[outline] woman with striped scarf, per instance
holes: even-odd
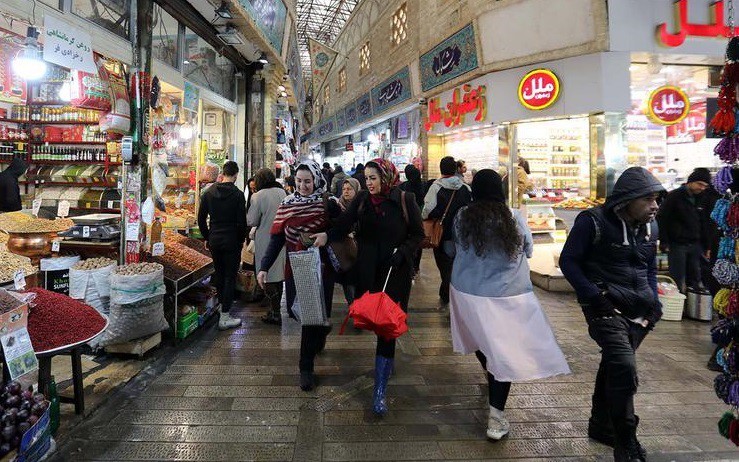
[[[284,245],[288,253],[306,250],[309,245],[301,236],[308,236],[327,231],[330,226],[331,219],[341,214],[341,210],[336,200],[325,196],[327,184],[319,165],[313,161],[305,161],[298,166],[295,174],[296,188],[295,192],[284,199],[277,211],[271,230],[271,239],[261,264],[261,270],[257,276],[258,283],[264,287],[268,271],[276,260]],[[315,357],[324,347],[331,326],[302,326],[299,367],[300,371],[300,388],[304,391],[310,391],[315,387],[314,364]],[[321,248],[322,271],[322,279],[327,315],[331,315],[331,304],[336,275],[329,261],[325,250]],[[291,309],[296,299],[295,283],[288,258],[285,270],[286,296],[288,311],[291,317],[295,318]]]

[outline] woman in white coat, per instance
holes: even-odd
[[[454,223],[454,246],[455,258],[452,272],[450,294],[451,328],[454,351],[465,354],[475,353],[487,373],[489,401],[488,438],[498,441],[509,432],[509,424],[503,413],[512,381],[527,381],[571,372],[536,296],[531,283],[527,258],[532,256],[533,241],[525,216],[506,207],[501,176],[493,170],[486,169],[478,172],[471,183],[473,203],[459,210]]]
[[[261,262],[270,241],[270,230],[279,206],[287,194],[280,184],[276,180],[275,176],[270,169],[264,168],[256,172],[254,177],[257,191],[252,197],[250,206],[247,215],[247,226],[256,227],[255,242],[255,264],[257,274],[261,269]],[[284,248],[280,253],[278,259],[267,274],[265,294],[269,301],[268,313],[262,317],[262,321],[268,324],[280,325],[282,321],[280,312],[286,255]]]

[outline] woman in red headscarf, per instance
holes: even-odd
[[[337,241],[342,239],[357,225],[356,237],[358,246],[358,258],[353,270],[356,275],[356,293],[359,297],[367,291],[376,292],[382,291],[388,272],[392,267],[392,274],[385,292],[406,311],[409,298],[414,267],[414,257],[424,237],[421,214],[413,193],[405,193],[398,188],[399,177],[396,167],[385,159],[376,159],[366,164],[365,171],[367,190],[360,191],[345,213],[337,220],[328,232],[316,235],[318,245],[323,245],[328,241]],[[385,393],[388,379],[393,368],[395,349],[395,340],[387,340],[377,337],[375,369],[375,384],[373,396],[373,409],[376,414],[383,415],[387,412]]]

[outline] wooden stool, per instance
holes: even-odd
[[[70,356],[72,368],[73,394],[72,398],[60,395],[59,399],[61,403],[65,403],[74,404],[76,414],[82,414],[84,411],[84,390],[82,369],[81,362],[81,347],[75,347],[68,350],[57,351],[50,353],[37,355],[39,363],[39,374],[38,381],[39,391],[49,398],[49,385],[51,381],[51,373],[52,357],[61,355]]]

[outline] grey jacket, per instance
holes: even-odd
[[[261,262],[264,256],[270,241],[270,230],[278,208],[280,204],[287,194],[281,187],[270,187],[272,188],[263,189],[255,193],[251,200],[251,205],[247,214],[247,225],[250,227],[256,227],[255,246],[255,264],[257,271],[260,271]],[[272,266],[268,273],[267,282],[280,282],[284,280],[284,272],[286,255],[283,247],[277,260]]]

